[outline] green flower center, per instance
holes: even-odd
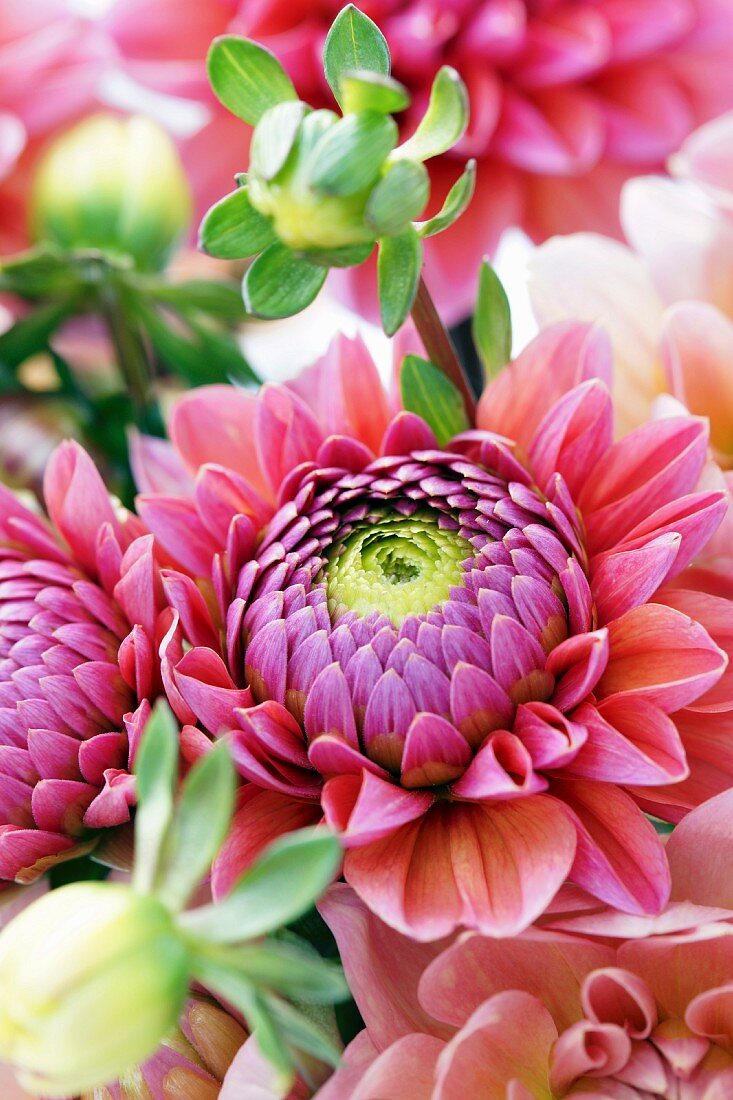
[[[374,612],[385,614],[397,627],[410,615],[424,615],[449,598],[451,588],[463,583],[462,563],[475,555],[470,543],[452,530],[440,528],[437,514],[422,512],[410,517],[390,512],[355,527],[344,540],[336,545],[324,570],[329,610],[334,619],[351,610],[365,617]]]

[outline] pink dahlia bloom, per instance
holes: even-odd
[[[420,940],[433,940],[462,925],[500,936],[517,932],[541,913],[566,878],[629,913],[658,912],[670,888],[664,850],[638,805],[675,821],[711,791],[731,784],[730,753],[720,753],[733,702],[725,649],[733,639],[733,606],[728,600],[682,587],[685,567],[706,543],[725,511],[721,493],[696,490],[709,444],[705,423],[685,417],[651,423],[614,445],[607,341],[584,326],[564,325],[544,334],[484,393],[476,428],[440,445],[426,423],[410,412],[393,413],[363,344],[343,340],[293,387],[266,386],[258,395],[222,387],[201,388],[178,401],[169,428],[178,453],[136,464],[149,489],[163,481],[179,494],[147,492],[138,504],[145,522],[181,568],[163,571],[163,584],[176,617],[162,647],[164,683],[181,721],[215,734],[227,729],[244,786],[232,836],[214,870],[214,891],[224,892],[261,845],[279,832],[324,817],[346,844],[344,875],[367,904],[392,926]]]
[[[710,418],[711,442],[716,460],[726,472],[733,468],[733,382],[730,365],[733,348],[733,116],[732,112],[696,130],[670,162],[673,178],[641,177],[626,183],[621,195],[621,218],[629,246],[588,233],[550,240],[530,257],[530,291],[539,323],[548,325],[569,317],[601,322],[611,335],[617,371],[615,397],[622,427],[634,426],[647,418],[654,399],[666,389],[695,414]]]
[[[40,145],[58,128],[91,105],[110,50],[100,29],[73,12],[66,0],[33,0],[32,4],[12,0],[0,0],[0,210],[0,255],[21,248],[26,242],[26,200],[29,168]]]
[[[136,518],[116,511],[89,456],[75,443],[60,446],[49,462],[44,484],[49,521],[24,506],[8,489],[0,486],[0,879],[26,882],[43,872],[51,862],[75,854],[98,829],[126,822],[134,795],[134,780],[127,770],[159,679],[155,651],[157,620],[162,603],[151,538]]]
[[[320,906],[338,941],[353,991],[367,1027],[348,1047],[341,1068],[317,1094],[318,1100],[401,1100],[408,1080],[411,1100],[461,1100],[481,1096],[511,1100],[561,1100],[566,1097],[614,1100],[723,1100],[733,1094],[733,941],[730,840],[733,823],[733,795],[725,793],[692,813],[667,844],[675,900],[659,918],[629,918],[611,912],[557,920],[501,942],[470,933],[443,947],[415,945],[380,923],[346,885],[333,886]]]
[[[392,49],[394,75],[412,91],[415,105],[404,121],[408,132],[426,103],[431,80],[442,63],[453,65],[466,80],[472,104],[471,128],[453,154],[430,165],[436,200],[444,195],[468,155],[479,159],[478,188],[470,210],[449,234],[428,243],[429,285],[456,318],[471,310],[474,274],[484,253],[493,249],[503,228],[520,223],[536,238],[586,227],[617,233],[617,198],[620,185],[631,173],[660,166],[694,127],[733,105],[733,76],[729,62],[733,28],[732,0],[450,0],[364,0],[361,6],[383,28]],[[255,38],[274,51],[288,67],[303,98],[319,105],[327,102],[320,61],[322,42],[342,0],[311,2],[212,0],[194,5],[183,0],[118,0],[107,23],[134,75],[164,89],[201,99],[211,111],[211,122],[193,139],[192,160],[203,208],[223,193],[233,173],[245,167],[241,137],[233,138],[232,120],[214,104],[206,88],[203,61],[211,36],[227,31]],[[350,288],[361,311],[372,283],[364,283],[360,269]]]

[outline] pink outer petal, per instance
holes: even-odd
[[[733,918],[733,910],[700,906],[687,902],[670,902],[658,916],[644,916],[625,914],[610,908],[585,913],[553,916],[543,926],[548,929],[556,929],[580,937],[602,937],[617,940],[642,939],[649,936],[660,936],[689,931],[703,925]]]
[[[574,831],[561,806],[541,795],[525,799],[489,805],[439,802],[428,813],[378,841],[347,852],[344,870],[346,879],[376,914],[397,930],[420,941],[436,940],[462,925],[493,935],[512,935],[524,928],[544,909],[566,876],[574,855]]]
[[[582,989],[582,1001],[585,1015],[588,1019],[599,1023],[614,1024],[626,1030],[632,1039],[646,1039],[657,1024],[658,1016],[654,998],[645,983],[637,976],[619,968],[610,967],[598,970],[587,976]]]
[[[314,458],[323,439],[323,432],[306,403],[296,393],[267,383],[258,394],[255,410],[254,425],[255,450],[258,464],[269,487],[271,495],[276,496],[287,475],[300,464]]]
[[[733,845],[730,840],[733,835],[733,790],[729,790],[708,801],[688,814],[672,833],[666,847],[672,880],[672,899],[677,900],[688,900],[701,905],[733,908]]]
[[[604,1078],[613,1077],[625,1068],[631,1054],[631,1042],[629,1036],[620,1028],[614,1025],[599,1024],[584,1020],[578,1022],[560,1036],[552,1052],[552,1069],[550,1079],[554,1095],[566,1095],[568,1090],[577,1080],[586,1076]]]
[[[698,995],[689,1005],[685,1015],[685,1024],[698,1035],[708,1038],[729,1051],[733,1042],[733,981]]]
[[[317,906],[336,938],[350,988],[372,1040],[378,1049],[385,1049],[395,1039],[415,1031],[445,1039],[453,1035],[453,1028],[438,1023],[422,1008],[418,999],[418,985],[425,969],[448,943],[444,940],[429,944],[420,944],[396,932],[373,914],[349,886],[340,882],[330,887]]]
[[[270,488],[258,465],[254,444],[254,423],[257,395],[224,385],[213,385],[198,388],[178,399],[172,410],[168,425],[171,438],[191,473],[195,475],[201,466],[211,463],[230,468],[246,479],[259,494],[270,497]]]
[[[240,876],[266,846],[282,834],[316,823],[321,819],[321,811],[313,802],[299,801],[275,791],[262,790],[252,785],[248,785],[240,791],[238,805],[229,834],[218,854],[212,868],[212,891],[215,899],[221,898],[231,890]]]
[[[729,663],[723,674],[706,693],[691,704],[691,710],[708,713],[725,712],[733,710],[733,669],[731,659],[733,655],[733,600],[704,592],[691,591],[669,585],[657,594],[656,601],[698,621],[714,641],[727,655]],[[686,579],[681,577],[679,583]]]
[[[283,1090],[279,1072],[262,1054],[254,1036],[250,1036],[240,1048],[226,1074],[219,1095],[219,1100],[279,1100],[306,1100],[312,1094],[301,1082],[297,1082],[292,1090]]]
[[[107,523],[119,539],[120,528],[107,491],[92,460],[76,442],[68,442],[60,445],[49,460],[44,477],[44,494],[50,517],[83,567],[94,576],[97,565],[97,542],[99,531]]]
[[[559,1036],[550,1012],[538,999],[523,991],[512,990],[498,994],[478,1008],[458,1034],[450,1041],[438,1059],[434,1100],[465,1100],[469,1097],[499,1097],[515,1095],[550,1100],[548,1085],[548,1071],[551,1048]]]
[[[467,933],[457,939],[427,966],[419,985],[420,1004],[436,1018],[460,1028],[482,1003],[502,991],[520,989],[540,999],[549,1010],[559,1030],[563,1030],[582,1017],[581,988],[584,977],[594,969],[614,965],[615,953],[610,946],[577,936],[531,928],[518,936],[500,940]]]
[[[660,911],[668,900],[670,888],[669,873],[663,847],[651,823],[645,819],[630,797],[619,788],[606,783],[569,780],[555,783],[551,788],[552,793],[561,800],[575,822],[577,833],[577,853],[569,878],[590,893],[626,912],[655,914]]]
[[[444,1046],[442,1040],[426,1035],[412,1034],[399,1039],[373,1061],[364,1071],[353,1089],[330,1093],[319,1093],[318,1097],[332,1095],[335,1100],[394,1100],[405,1100],[405,1082],[409,1081],[410,1100],[430,1100],[433,1095],[434,1076],[437,1059]]]
[[[590,471],[610,447],[613,433],[613,412],[610,395],[605,385],[594,378],[574,388],[549,409],[538,428],[531,445],[529,456],[532,469],[541,488],[547,486],[556,473],[561,473],[571,493],[575,496],[583,485]]]
[[[601,330],[592,326],[568,321],[545,330],[486,388],[479,403],[477,415],[477,427],[515,439],[523,448],[528,449],[546,410],[553,407],[561,397],[583,381],[596,377],[610,385],[611,373],[611,358],[609,341]]]
[[[630,611],[609,625],[610,655],[608,665],[598,684],[598,693],[602,698],[613,694],[636,695],[654,703],[669,714],[695,701],[721,678],[727,663],[727,656],[712,640],[704,628],[684,614],[658,604],[647,604]]]
[[[408,791],[364,768],[361,775],[344,775],[328,780],[323,790],[322,802],[326,823],[340,832],[342,841],[347,847],[369,845],[386,837],[422,816],[428,811],[434,800],[433,794],[423,791]]]
[[[338,1067],[332,1076],[316,1095],[317,1100],[352,1100],[355,1091],[367,1070],[380,1054],[367,1031],[363,1030],[352,1041],[346,1049]],[[228,1095],[229,1100],[242,1100],[242,1093]],[[261,1100],[271,1100],[266,1095]],[[221,1100],[228,1099],[223,1093]],[[260,1100],[256,1096],[253,1100]]]
[[[194,482],[186,469],[180,456],[168,441],[145,435],[132,428],[128,435],[130,462],[136,486],[139,492],[188,497],[193,494]]]
[[[669,575],[681,546],[682,539],[680,534],[672,532],[648,541],[644,546],[610,553],[604,556],[592,574],[592,591],[595,597],[599,624],[604,625],[619,617],[631,609],[647,602]]]
[[[236,728],[237,723],[234,711],[238,708],[246,708],[252,705],[252,696],[249,689],[238,689],[231,679],[223,661],[213,650],[202,647],[189,650],[178,663],[173,671],[175,685],[185,702],[209,732],[216,736],[222,732]]]

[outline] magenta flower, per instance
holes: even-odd
[[[102,72],[111,52],[104,35],[98,27],[74,13],[65,0],[33,0],[33,4],[19,3],[15,0],[0,0],[0,181],[0,254],[18,249],[27,242],[26,198],[28,189],[28,170],[41,144],[50,134],[89,107],[93,101]]]
[[[520,224],[536,239],[581,228],[618,233],[617,203],[619,187],[629,175],[659,167],[695,126],[733,106],[733,80],[729,60],[733,28],[731,0],[643,0],[450,0],[368,0],[360,6],[383,28],[392,50],[394,74],[413,93],[415,114],[407,114],[406,131],[424,111],[431,80],[442,63],[453,65],[467,83],[472,105],[471,127],[454,152],[431,165],[434,199],[439,202],[460,171],[450,156],[479,158],[478,187],[472,206],[448,236],[428,242],[428,281],[441,303],[456,319],[472,309],[474,271],[507,225]],[[212,36],[227,32],[254,38],[275,52],[291,74],[302,98],[319,106],[327,102],[319,55],[328,26],[342,4],[334,0],[311,4],[266,0],[262,3],[213,0],[194,5],[182,0],[117,0],[107,24],[135,77],[164,90],[202,101],[210,112],[210,122],[191,140],[189,161],[202,212],[223,193],[227,178],[245,168],[245,152],[230,116],[214,103],[206,85],[203,60]],[[345,286],[361,311],[374,289],[359,268]]]
[[[59,446],[46,469],[45,494],[50,523],[24,506],[10,491],[0,485],[0,879],[28,882],[57,860],[77,853],[95,830],[126,822],[134,795],[134,781],[128,770],[158,679],[155,643],[161,591],[150,538],[136,518],[116,511],[89,456],[75,443]]]
[[[348,1047],[341,1068],[316,1095],[321,1100],[399,1100],[409,1080],[411,1100],[457,1100],[464,1097],[505,1097],[514,1100],[561,1100],[566,1097],[612,1100],[722,1100],[733,1093],[733,1024],[731,1013],[733,946],[729,850],[733,796],[727,792],[694,811],[667,843],[675,902],[658,918],[630,918],[609,911],[548,919],[515,939],[499,941],[468,933],[448,945],[416,946],[379,922],[346,885],[333,886],[320,906],[338,941],[354,994],[367,1026]],[[241,1054],[229,1072],[246,1095],[245,1063]]]
[[[658,912],[670,888],[663,847],[638,806],[674,821],[732,776],[722,744],[733,701],[726,668],[733,610],[729,601],[671,584],[709,538],[725,510],[720,493],[695,492],[708,448],[705,424],[685,417],[652,423],[614,445],[606,340],[578,325],[546,332],[486,391],[477,428],[439,446],[426,424],[410,412],[392,415],[364,346],[344,340],[296,385],[312,406],[292,388],[265,387],[258,396],[220,387],[202,388],[180,399],[171,422],[172,438],[196,485],[177,496],[150,492],[140,499],[140,514],[182,569],[163,571],[165,591],[177,616],[161,648],[165,687],[181,721],[215,734],[229,729],[234,760],[247,781],[231,838],[214,870],[214,890],[224,892],[266,839],[322,816],[341,832],[346,848],[344,876],[381,919],[420,940],[435,939],[462,925],[502,936],[518,931],[540,914],[566,878],[629,913]],[[176,465],[168,454],[159,474],[170,485]],[[156,463],[137,462],[144,477],[158,476]]]

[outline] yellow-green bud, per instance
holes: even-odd
[[[14,1064],[22,1086],[35,1094],[52,1097],[74,1095],[113,1080],[137,1064],[144,1062],[175,1027],[186,998],[190,976],[190,955],[166,907],[152,896],[140,895],[124,884],[79,882],[50,892],[18,915],[0,934],[0,1060]]]
[[[41,161],[35,178],[31,208],[31,232],[40,241],[50,241],[64,248],[99,249],[116,255],[131,256],[140,268],[152,270],[161,268],[190,222],[192,207],[190,191],[176,149],[167,134],[154,122],[142,116],[121,117],[97,113],[65,132],[53,143]]]

